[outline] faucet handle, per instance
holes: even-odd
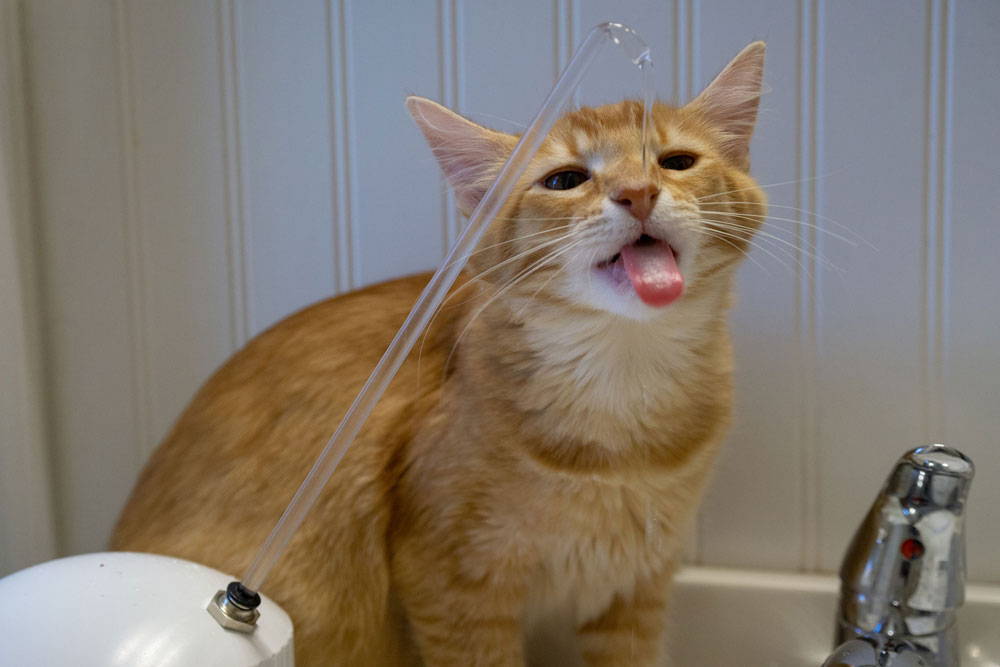
[[[904,455],[903,459],[910,462],[918,468],[932,472],[939,472],[957,476],[970,480],[974,477],[974,465],[970,458],[958,450],[941,444],[932,444],[932,445],[915,448]]]
[[[938,444],[912,449],[899,459],[883,490],[883,494],[898,498],[911,519],[914,513],[922,516],[939,509],[946,509],[958,516],[963,515],[965,502],[975,469],[971,460],[958,450]]]
[[[965,503],[974,473],[973,461],[957,450],[941,445],[931,445],[910,450],[898,460],[868,514],[856,533],[842,565],[841,576],[845,591],[862,597],[857,601],[880,618],[876,623],[883,623],[903,606],[909,609],[930,612],[951,610],[962,604],[964,591],[965,557],[963,530]]]
[[[940,612],[953,609],[961,605],[964,598],[965,566],[964,516],[966,499],[974,474],[974,466],[971,460],[956,449],[936,444],[911,450],[900,459],[888,483],[896,488],[886,490],[898,499],[913,536],[901,545],[904,559],[911,562],[906,578],[904,598],[909,609],[925,612]],[[911,618],[910,623],[914,628],[929,621],[919,618]]]
[[[855,534],[841,567],[841,599],[836,642],[859,637],[874,640],[879,647],[886,638],[909,638],[919,648],[933,654],[935,667],[957,664],[957,647],[955,637],[955,612],[964,602],[965,567],[964,513],[967,496],[974,474],[973,462],[958,450],[936,444],[911,450],[899,459]],[[906,665],[883,656],[876,665]]]

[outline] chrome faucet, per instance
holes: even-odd
[[[955,613],[964,601],[965,569],[964,511],[966,498],[975,471],[972,461],[961,452],[940,444],[913,449],[898,461],[853,539],[841,567],[841,592],[835,642],[839,647],[824,665],[828,667],[955,667],[959,664]]]

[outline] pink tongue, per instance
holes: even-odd
[[[684,285],[684,279],[677,265],[675,257],[670,244],[657,240],[650,243],[632,244],[622,248],[621,253],[627,275],[634,289],[643,302],[650,306],[659,307],[669,305],[681,295]]]

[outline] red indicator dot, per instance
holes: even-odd
[[[924,552],[924,547],[920,541],[916,539],[911,538],[906,540],[901,544],[900,551],[904,558],[908,560],[912,560],[921,557]]]

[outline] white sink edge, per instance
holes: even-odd
[[[667,644],[672,667],[732,665],[736,656],[740,665],[748,667],[815,667],[822,664],[833,648],[839,581],[837,575],[720,567],[686,566],[675,577]],[[965,603],[957,612],[962,667],[1000,667],[1000,584],[973,583],[967,586]]]
[[[742,569],[706,566],[684,566],[675,577],[675,584],[714,587],[734,587],[756,589],[770,589],[833,593],[839,589],[838,579],[831,575],[826,575],[765,570]]]

